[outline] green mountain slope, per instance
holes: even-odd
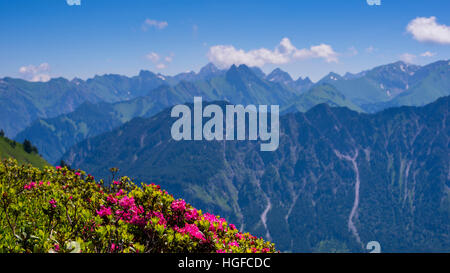
[[[13,158],[17,160],[19,164],[30,164],[36,167],[41,169],[45,166],[51,165],[46,161],[38,154],[34,152],[28,153],[23,149],[23,144],[16,142],[5,137],[0,137],[0,158],[1,160],[9,158]]]
[[[402,94],[397,97],[389,104],[390,106],[413,105],[421,106],[427,103],[431,100],[435,100],[441,97],[450,95],[450,61],[440,61],[426,66],[419,70],[414,76],[414,81],[409,91]]]
[[[297,97],[292,104],[282,109],[282,113],[297,112],[305,112],[317,105],[322,103],[326,103],[330,106],[337,107],[346,107],[352,110],[360,112],[364,112],[361,108],[348,99],[342,94],[332,85],[325,83],[319,84],[321,85],[316,85],[306,92]]]

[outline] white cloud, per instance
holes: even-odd
[[[438,24],[435,17],[433,16],[428,18],[424,17],[419,17],[413,20],[409,23],[407,27],[407,31],[413,35],[413,38],[420,42],[429,42],[443,44],[450,44],[450,26]]]
[[[81,0],[66,0],[66,3],[71,6],[75,5],[80,6],[81,4]]]
[[[429,51],[427,51],[423,53],[419,56],[424,57],[432,57],[436,55],[437,54]]]
[[[401,60],[407,63],[414,63],[415,59],[416,59],[416,55],[414,55],[409,53],[405,53],[401,55],[400,56],[400,60]]]
[[[31,65],[25,66],[23,66],[19,68],[19,72],[24,79],[27,80],[35,82],[45,82],[50,80],[50,74],[49,76],[50,67],[48,63],[43,63],[38,66]]]
[[[160,63],[156,65],[156,68],[159,69],[165,69],[167,67],[166,64],[162,63]]]
[[[157,53],[153,52],[150,52],[150,53],[146,55],[146,58],[151,61],[155,63],[159,61],[158,60],[160,59],[160,57]]]
[[[156,65],[155,67],[158,69],[163,69],[167,68],[168,64],[172,62],[175,55],[174,53],[170,53],[170,54],[164,57],[161,56],[155,52],[150,52],[150,53],[145,56],[145,57]]]
[[[218,45],[210,47],[209,51],[207,55],[209,60],[222,68],[226,68],[234,64],[236,65],[245,64],[251,66],[263,67],[266,64],[284,64],[292,61],[315,58],[321,58],[328,62],[338,62],[338,55],[328,44],[321,44],[316,46],[312,46],[308,49],[297,49],[288,38],[283,38],[277,47],[273,50],[263,48],[246,51],[242,49],[237,49],[231,45]]]
[[[147,18],[144,22],[144,23],[142,27],[143,31],[147,31],[149,27],[154,27],[158,29],[163,29],[167,27],[168,25],[169,24],[165,21],[159,21]]]

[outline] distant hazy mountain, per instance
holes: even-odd
[[[335,73],[331,73],[319,81],[318,85],[325,83],[332,85],[349,100],[360,107],[367,112],[376,112],[391,107],[406,105],[417,106],[424,105],[433,101],[440,97],[450,95],[450,61],[439,61],[422,67],[401,62],[381,66],[356,74],[347,74],[343,77]]]
[[[76,79],[69,81],[63,78],[52,79],[47,82],[30,82],[19,79],[6,78],[0,79],[0,127],[5,131],[8,136],[12,137],[29,125],[35,120],[39,118],[47,118],[74,111],[78,106],[87,101],[92,103],[101,102],[114,102],[127,100],[144,95],[153,89],[165,83],[165,81],[151,72],[145,71],[141,71],[140,75],[130,78],[118,75],[109,75],[97,76],[86,81]]]
[[[85,81],[77,78],[71,81],[61,78],[52,79],[47,82],[30,82],[19,79],[6,78],[0,79],[0,128],[4,130],[9,137],[13,137],[19,132],[39,118],[50,118],[75,111],[78,106],[85,102],[97,103],[102,102],[112,103],[127,100],[146,95],[154,89],[162,85],[175,85],[182,81],[198,81],[221,75],[225,72],[216,68],[213,64],[209,64],[197,72],[181,73],[174,76],[166,76],[143,70],[137,76],[129,77],[113,74],[108,74],[92,78]]]
[[[178,197],[183,197],[196,205],[232,219],[241,224],[241,229],[273,240],[281,250],[305,252],[318,250],[329,244],[340,245],[341,250],[364,251],[368,241],[379,241],[383,252],[450,251],[450,191],[448,147],[450,132],[450,120],[448,116],[449,96],[423,107],[404,107],[388,109],[375,114],[361,114],[345,108],[333,108],[321,103],[305,113],[290,113],[280,118],[280,146],[276,152],[260,152],[260,143],[255,141],[173,141],[170,135],[170,127],[173,122],[168,109],[150,118],[136,118],[112,131],[83,141],[70,149],[63,159],[74,167],[89,170],[94,176],[108,178],[109,167],[119,167],[121,174],[130,176],[140,181],[150,181],[160,184]]]
[[[307,77],[304,79],[300,77],[295,81],[294,81],[288,73],[278,68],[275,68],[270,74],[266,76],[266,80],[273,82],[277,82],[285,85],[299,92],[305,91],[309,89],[313,84],[311,80]]]
[[[68,113],[50,119],[42,118],[32,123],[16,136],[16,140],[30,139],[39,149],[47,160],[54,162],[71,146],[87,138],[106,132],[135,117],[149,117],[166,107],[181,103],[191,102],[194,96],[202,96],[205,101],[224,100],[237,104],[278,104],[283,112],[306,111],[318,104],[325,103],[331,106],[344,106],[359,112],[375,112],[390,107],[405,105],[422,105],[450,93],[450,75],[448,62],[443,61],[420,67],[399,62],[382,66],[353,75],[342,76],[332,72],[314,85],[308,78],[293,80],[289,74],[277,68],[266,76],[260,69],[244,66],[232,66],[227,70],[221,70],[209,63],[197,73],[192,72],[171,76],[165,76],[147,71],[141,71],[138,76],[130,78],[116,75],[99,76],[85,82],[78,80],[71,81],[83,90],[97,90],[102,95],[102,99],[92,97],[93,101],[105,101],[109,93],[116,95],[115,100],[120,100],[118,96],[122,96],[122,101],[105,104],[98,102],[79,109],[75,107],[65,109]],[[16,109],[22,109],[13,103],[21,101],[20,97],[12,99],[11,105],[1,100],[6,109],[15,108],[4,114],[6,118],[1,121],[7,129],[13,126],[24,126],[23,116],[27,111],[20,112]],[[98,94],[97,91],[89,91],[82,94]],[[79,104],[84,98],[76,99]],[[36,84],[20,81],[34,86]],[[62,100],[68,100],[66,95]]]

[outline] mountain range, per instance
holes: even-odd
[[[150,117],[166,107],[191,101],[193,96],[202,96],[205,101],[224,100],[237,104],[279,104],[283,113],[299,111],[303,112],[320,103],[326,103],[332,106],[344,106],[356,111],[372,113],[391,107],[406,105],[423,105],[443,96],[450,94],[450,66],[448,61],[441,61],[422,67],[399,62],[378,67],[356,74],[347,73],[344,77],[332,72],[316,83],[312,83],[309,78],[293,80],[290,75],[278,68],[266,75],[258,68],[244,65],[232,66],[227,70],[221,70],[209,63],[197,73],[192,72],[182,73],[175,76],[166,76],[142,70],[138,76],[129,78],[124,76],[114,75],[97,76],[86,81],[76,79],[69,81],[62,79],[54,79],[46,83],[33,83],[7,78],[0,81],[0,105],[4,105],[0,127],[5,129],[6,133],[19,141],[30,139],[38,148],[44,157],[51,162],[57,162],[65,151],[73,145],[85,139],[111,130],[135,117]],[[39,98],[39,86],[49,94],[58,92],[53,89],[57,81],[61,82],[60,90],[69,90],[78,96],[62,96],[57,102],[53,102],[56,106],[40,106],[45,99]],[[11,90],[24,89],[20,84],[26,84],[30,88],[19,92],[20,96],[13,95]],[[30,101],[22,93],[36,94]],[[45,95],[50,101],[57,101],[53,96]],[[24,110],[25,105],[31,105],[30,109]]]
[[[127,175],[138,181],[150,181],[160,184],[174,194],[217,214],[227,217],[240,224],[240,229],[274,241],[282,251],[305,252],[318,251],[323,245],[331,245],[343,251],[363,252],[368,241],[379,241],[384,252],[437,252],[450,250],[450,204],[449,149],[450,122],[448,115],[450,97],[446,96],[424,107],[397,107],[370,114],[356,112],[344,107],[331,107],[326,104],[319,104],[304,112],[288,113],[280,117],[280,146],[276,152],[260,152],[260,141],[174,141],[170,135],[170,127],[175,119],[170,117],[170,108],[148,118],[136,118],[109,132],[83,141],[69,149],[62,158],[73,167],[87,169],[96,177],[110,181],[109,167],[118,167],[122,175]],[[224,107],[228,102],[213,102]]]

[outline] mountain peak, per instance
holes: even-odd
[[[335,81],[342,79],[342,77],[338,74],[334,72],[331,72],[322,79],[326,80],[330,80]]]
[[[228,78],[229,77],[233,78],[237,77],[243,79],[243,78],[250,79],[259,79],[257,75],[255,74],[251,68],[244,64],[240,64],[239,66],[236,66],[234,63],[226,73]]]
[[[209,74],[218,72],[220,70],[211,62],[209,63],[200,69],[199,74]]]
[[[156,75],[152,72],[147,70],[140,70],[139,75],[139,77],[151,77]]]
[[[277,82],[288,83],[293,81],[293,80],[290,75],[286,72],[280,69],[281,68],[275,68],[266,78],[267,80]]]
[[[301,76],[295,81],[298,83],[307,84],[311,84],[313,83],[309,77],[302,78]]]

